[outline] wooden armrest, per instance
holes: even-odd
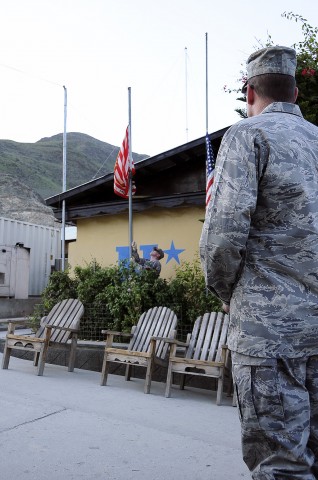
[[[120,332],[108,330],[102,330],[101,333],[106,335],[123,336],[130,337],[132,336],[131,333],[124,332]]]
[[[16,328],[16,326],[20,325],[26,327],[25,323],[29,322],[29,318],[22,317],[24,318],[16,318],[6,319],[2,319],[1,323],[8,323],[7,330],[7,335],[12,334],[13,336]]]
[[[151,337],[151,340],[162,341],[163,341],[170,344],[174,344],[178,346],[182,346],[185,347],[189,346],[189,343],[179,341],[175,339],[173,339],[166,337]]]
[[[16,318],[11,318],[1,319],[0,322],[2,324],[9,324],[11,323],[16,325],[23,324],[31,320],[27,317],[18,318],[20,317],[14,317]]]

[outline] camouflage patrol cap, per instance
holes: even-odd
[[[295,77],[296,63],[297,65],[296,55],[296,51],[292,48],[281,46],[274,46],[261,49],[251,54],[248,59],[246,64],[247,70],[247,80],[253,77],[269,73],[287,75]],[[242,90],[248,85],[246,80]]]
[[[154,247],[153,250],[157,252],[159,255],[159,260],[163,258],[164,256],[164,254],[163,250],[157,247]]]

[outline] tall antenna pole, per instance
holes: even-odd
[[[67,90],[65,86],[63,86],[64,92],[64,121],[63,144],[63,170],[62,191],[65,192],[66,190],[66,159],[67,161],[66,155],[67,149],[66,151],[67,143],[66,129],[67,111]],[[65,215],[65,199],[63,199],[62,204],[62,236],[61,240],[62,262],[62,271],[66,270],[65,269]]]
[[[133,229],[133,223],[132,202],[132,171],[131,173],[132,167],[132,137],[131,132],[132,134],[131,121],[131,87],[128,87],[128,115],[129,123],[128,127],[129,145],[129,258],[133,257],[132,256]]]
[[[188,143],[188,91],[187,82],[188,78],[187,71],[187,47],[185,47],[185,93],[186,99],[185,97],[186,107],[186,140]]]
[[[205,34],[206,40],[206,133],[208,133],[208,33]]]

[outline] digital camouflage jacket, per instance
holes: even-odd
[[[318,128],[303,118],[298,106],[293,104],[276,102],[266,107],[261,114],[238,122],[227,131],[223,139],[217,159],[215,180],[200,241],[200,254],[208,288],[224,302],[230,305],[230,323],[228,343],[231,350],[251,356],[272,358],[291,357],[318,354]]]

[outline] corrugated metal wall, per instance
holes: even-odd
[[[29,295],[40,295],[47,284],[51,269],[56,259],[61,257],[61,234],[60,229],[23,222],[0,217],[0,245],[13,246],[18,242],[24,244],[24,247],[30,248],[30,268],[29,291]]]

